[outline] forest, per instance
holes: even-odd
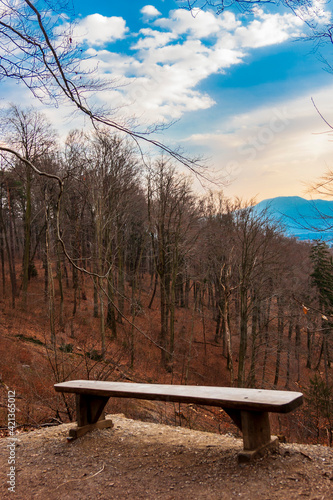
[[[288,420],[281,416],[275,424],[281,433],[298,441],[333,445],[332,354],[333,262],[331,248],[324,241],[304,242],[283,236],[283,228],[266,213],[257,214],[253,209],[255,201],[228,200],[221,191],[195,192],[191,178],[178,170],[173,162],[162,153],[145,160],[127,139],[105,127],[88,132],[73,130],[62,144],[45,116],[33,108],[24,109],[13,105],[2,114],[2,138],[16,150],[16,155],[2,151],[0,176],[1,344],[0,374],[3,387],[15,388],[19,396],[18,424],[23,426],[74,419],[74,403],[66,396],[53,394],[53,383],[76,378],[114,380],[286,389],[304,392],[306,404]],[[173,410],[182,425],[195,426],[193,411],[200,422],[201,408]],[[214,411],[210,416],[220,430],[228,428],[228,420]],[[130,413],[138,417],[143,410],[130,408]],[[1,410],[1,422],[5,423],[5,413]]]

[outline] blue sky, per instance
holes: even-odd
[[[143,125],[176,122],[157,138],[171,146],[181,145],[189,154],[201,154],[207,158],[210,165],[224,176],[226,195],[248,199],[256,196],[258,200],[281,195],[304,195],[307,183],[315,180],[328,168],[333,168],[331,160],[332,144],[327,134],[321,134],[327,129],[311,104],[311,96],[327,119],[333,121],[333,75],[327,72],[313,43],[298,40],[308,31],[305,22],[287,9],[258,7],[253,14],[247,16],[236,10],[224,12],[218,16],[212,11],[196,11],[195,16],[179,8],[179,2],[169,0],[148,2],[128,0],[124,2],[73,0],[73,17],[77,22],[74,40],[84,43],[85,51],[92,58],[88,64],[98,64],[98,72],[102,78],[113,77],[120,87],[100,97],[102,103],[118,109],[121,117],[135,116]],[[58,111],[46,110],[55,125],[66,130],[77,125]],[[331,22],[330,6],[315,0],[319,27]],[[321,48],[321,52],[328,58],[333,51],[333,45]],[[13,88],[9,95],[11,101],[19,99]]]

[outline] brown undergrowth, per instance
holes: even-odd
[[[175,325],[175,355],[167,371],[161,367],[161,353],[154,342],[158,342],[160,320],[158,291],[151,308],[147,307],[153,293],[149,276],[142,278],[142,292],[140,296],[140,307],[134,319],[137,329],[123,319],[117,323],[117,338],[111,338],[111,332],[106,330],[107,349],[104,361],[99,359],[101,342],[100,335],[100,319],[93,317],[93,284],[87,277],[80,282],[76,312],[73,317],[74,292],[71,285],[64,289],[65,295],[63,317],[61,322],[59,295],[56,288],[56,344],[52,345],[50,335],[49,304],[43,288],[43,271],[41,262],[37,266],[38,276],[31,279],[29,286],[28,306],[24,308],[19,297],[16,303],[16,308],[12,310],[10,298],[4,292],[0,300],[0,366],[1,388],[0,425],[2,435],[6,435],[7,417],[7,389],[15,390],[17,411],[16,415],[18,428],[35,428],[45,423],[67,422],[75,418],[73,397],[56,394],[52,387],[55,382],[78,378],[206,385],[230,385],[230,378],[221,344],[214,341],[215,323],[209,311],[203,316],[202,311],[194,309],[193,303],[188,309],[178,307]],[[224,412],[220,409],[181,405],[141,405],[132,401],[114,400],[108,404],[108,411],[125,413],[129,417],[220,433],[231,432],[236,436],[238,431]],[[286,437],[288,441],[315,442],[317,437],[311,422],[311,416],[305,408],[286,416],[273,416],[272,421],[273,432]],[[130,350],[132,335],[134,340],[134,362],[132,367]],[[125,316],[131,318],[130,302],[125,302]],[[304,385],[309,375],[304,367]],[[289,389],[298,390],[303,389],[294,384]],[[273,372],[273,365],[268,365],[267,373]]]

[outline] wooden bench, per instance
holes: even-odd
[[[79,437],[96,428],[100,429],[113,426],[112,421],[105,419],[104,409],[109,397],[131,398],[181,403],[190,403],[220,407],[227,413],[242,432],[244,448],[238,457],[241,462],[260,457],[269,449],[278,448],[278,438],[270,434],[269,412],[287,413],[299,407],[303,401],[303,395],[297,392],[253,389],[178,385],[150,384],[81,380],[62,382],[54,386],[57,392],[76,393],[77,428],[70,430],[69,440]]]

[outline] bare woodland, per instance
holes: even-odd
[[[254,201],[229,200],[219,191],[200,196],[192,190],[190,177],[176,171],[179,161],[191,174],[206,175],[198,161],[155,140],[152,136],[113,119],[106,112],[89,107],[89,92],[108,89],[106,83],[93,81],[93,75],[79,73],[80,53],[72,44],[70,32],[57,39],[51,38],[55,18],[28,0],[23,0],[20,11],[1,0],[0,43],[7,56],[0,61],[0,79],[21,80],[38,99],[59,104],[64,100],[72,102],[77,110],[89,117],[94,126],[91,131],[73,130],[64,145],[58,144],[57,133],[43,115],[34,108],[25,109],[13,105],[3,110],[1,130],[0,212],[1,303],[3,310],[24,318],[33,310],[39,359],[44,359],[43,372],[29,362],[29,374],[22,367],[26,362],[16,361],[20,368],[15,379],[22,392],[21,424],[35,424],[53,418],[63,421],[74,418],[72,401],[49,395],[53,383],[75,378],[105,379],[119,377],[148,381],[304,390],[307,403],[290,433],[299,440],[333,445],[332,368],[333,267],[331,249],[323,242],[307,243],[284,237],[281,228],[265,213],[258,215],[253,209]],[[14,352],[27,337],[15,338],[7,332],[2,339],[4,349]],[[3,384],[11,386],[11,376],[7,357],[0,361]],[[141,153],[144,143],[152,144],[159,152],[148,158]],[[45,405],[42,414],[26,402],[31,397]],[[192,8],[196,2],[182,2]]]
[[[333,301],[332,265],[330,249],[324,242],[309,244],[285,237],[278,226],[264,213],[257,215],[252,205],[226,199],[221,192],[198,197],[192,190],[189,178],[177,173],[171,161],[160,156],[146,169],[128,141],[105,129],[87,134],[77,130],[69,134],[64,150],[56,149],[53,131],[43,116],[33,110],[23,111],[13,106],[7,115],[8,127],[20,156],[2,155],[0,220],[2,293],[9,307],[27,310],[35,300],[29,292],[35,282],[43,283],[43,298],[49,319],[45,339],[56,382],[79,376],[82,369],[81,360],[73,367],[72,351],[77,342],[75,328],[85,301],[92,317],[99,319],[94,328],[86,337],[92,347],[84,355],[98,363],[88,376],[107,379],[116,360],[110,363],[116,349],[121,349],[122,360],[129,371],[140,367],[143,342],[147,351],[156,351],[154,359],[163,374],[183,383],[199,382],[201,378],[218,383],[209,366],[210,351],[218,349],[220,368],[217,373],[227,385],[254,387],[299,389],[306,390],[324,428],[318,430],[331,443],[332,421],[330,388],[332,383],[331,360],[332,355],[331,310]],[[20,157],[25,157],[50,177],[37,175]],[[197,376],[192,371],[192,358],[203,363]],[[151,310],[157,311],[153,325],[148,319]],[[65,343],[63,334],[69,326],[70,330]],[[68,355],[58,356],[59,348]],[[203,358],[198,360],[197,345]]]

